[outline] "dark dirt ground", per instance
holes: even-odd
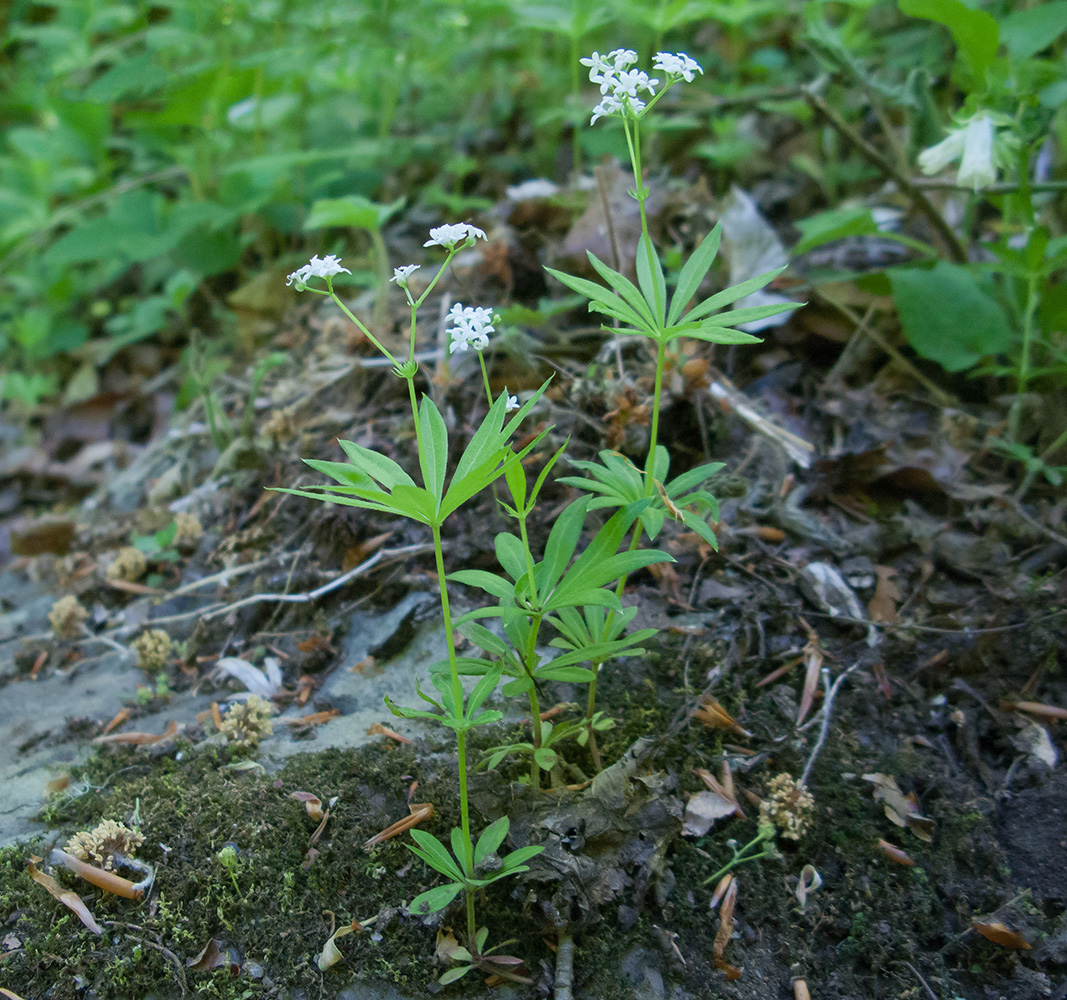
[[[612,780],[531,798],[516,763],[471,779],[479,826],[507,812],[514,844],[545,843],[546,852],[524,879],[495,885],[481,902],[480,920],[523,961],[532,986],[503,986],[503,996],[560,996],[555,950],[565,935],[574,938],[573,997],[788,999],[800,977],[816,1000],[906,998],[1026,1000],[1067,996],[1067,780],[1063,773],[1067,567],[1062,499],[1036,492],[1021,503],[977,445],[968,408],[931,405],[900,370],[868,361],[827,387],[840,348],[793,321],[748,360],[720,360],[762,416],[815,445],[816,461],[804,467],[733,408],[715,406],[710,389],[727,383],[700,351],[674,359],[663,426],[676,473],[710,458],[728,463],[713,489],[723,502],[719,553],[680,533],[667,534],[674,565],[634,577],[625,599],[640,606],[637,624],[662,627],[647,656],[608,665],[601,679],[601,706],[618,723],[603,742]],[[272,335],[297,364],[268,378],[256,415],[257,437],[220,465],[196,421],[153,418],[150,392],[96,405],[97,440],[128,441],[92,465],[84,411],[56,415],[48,462],[11,452],[3,461],[7,511],[48,501],[54,513],[31,524],[6,520],[0,686],[38,728],[11,742],[9,775],[26,772],[31,752],[55,749],[69,783],[47,800],[40,779],[38,832],[0,853],[0,986],[29,998],[268,997],[421,997],[436,992],[438,932],[461,924],[456,910],[420,920],[401,905],[432,884],[432,873],[396,839],[366,851],[363,842],[408,812],[409,793],[437,810],[426,828],[443,836],[456,820],[453,751],[440,735],[389,717],[375,685],[394,672],[410,674],[413,649],[436,643],[435,603],[424,601],[358,653],[352,614],[383,619],[411,593],[433,593],[432,558],[418,529],[263,491],[266,485],[313,482],[299,456],[333,457],[338,435],[412,461],[412,437],[395,379],[358,363],[363,349],[336,320],[302,304]],[[648,358],[630,348],[625,381],[593,333],[537,349],[561,370],[535,422],[582,460],[606,445],[639,456],[647,432]],[[139,822],[156,885],[139,904],[56,875],[85,899],[105,933],[96,937],[26,873],[29,858],[104,818]],[[717,967],[712,950],[721,919],[705,880],[757,831],[753,801],[781,771],[799,778],[812,756],[823,721],[824,685],[799,728],[798,708],[812,656],[841,681],[807,785],[815,800],[812,825],[796,843],[779,837],[780,856],[739,866],[732,936]],[[339,710],[332,721],[274,728],[252,768],[195,713],[241,687],[214,667],[222,656],[279,661],[283,684],[274,701],[285,717]],[[89,610],[88,631],[123,647],[147,626],[165,627],[177,645],[158,683],[88,638],[57,640],[44,620],[52,599],[73,592]],[[205,534],[130,586],[105,579],[104,568],[129,538],[167,527],[177,510],[197,515]],[[494,568],[492,537],[507,524],[489,492],[458,516],[446,535],[448,566]],[[728,761],[747,816],[720,819],[699,838],[681,834],[686,798],[704,789],[695,767],[720,775]],[[78,683],[122,668],[130,717],[116,731],[178,732],[153,745],[89,747],[124,701],[88,701]],[[367,689],[380,721],[417,740],[341,738],[355,702],[330,685],[342,677]],[[894,823],[865,775],[889,775],[930,822],[930,840]],[[478,385],[461,369],[433,389],[459,440]],[[530,388],[552,367],[532,371],[521,350],[493,357],[494,388]],[[323,973],[314,962],[333,926],[375,917],[372,927],[337,940],[343,959]],[[369,567],[314,601],[290,603],[251,595],[308,593],[365,562]],[[708,727],[693,714],[711,694],[745,731]],[[293,790],[335,801],[321,836]],[[538,545],[571,493],[558,485],[545,492]],[[795,891],[804,865],[814,866],[823,884],[802,906]],[[543,691],[542,705],[576,705],[583,693],[563,684]],[[811,582],[833,569],[845,589],[820,598]],[[215,969],[190,967],[211,940],[221,956]],[[473,974],[448,991],[470,996],[487,989]],[[238,853],[232,876],[216,859],[227,843]],[[591,773],[587,751],[571,749],[572,763]],[[51,683],[58,695],[35,701],[34,686]],[[82,710],[61,698],[64,686],[77,691]]]

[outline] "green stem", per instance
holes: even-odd
[[[738,850],[736,847],[732,848],[734,853],[732,860],[706,879],[703,884],[708,884],[719,879],[733,868],[742,863],[757,860],[761,858],[771,856],[775,853],[773,847],[768,850],[764,850],[757,854],[746,854],[750,849],[754,848],[764,841],[772,839],[761,832],[751,841]]]
[[[464,694],[457,664],[442,548],[440,525],[434,524],[432,528],[434,549],[450,673],[451,688],[455,715],[462,718],[464,710]],[[470,818],[467,784],[466,732],[457,730],[457,747],[460,805],[464,852],[464,870],[468,877],[473,878],[474,872],[473,844],[471,839]],[[469,941],[473,949],[476,931],[474,903],[474,889],[468,885],[465,890]]]
[[[328,294],[335,303],[342,311],[372,343],[394,366],[398,366],[399,362],[392,354],[370,331],[344,304],[333,290],[330,283]]]
[[[482,350],[477,350],[484,386],[487,396],[488,406],[491,408],[493,404],[493,399],[484,358]]]
[[[1030,276],[1027,281],[1026,293],[1027,297],[1023,317],[1023,334],[1017,381],[1016,394],[1009,412],[1009,438],[1014,443],[1018,443],[1022,403],[1022,398],[1026,391],[1030,380],[1031,356],[1031,348],[1034,329],[1034,317],[1038,303],[1038,276]]]

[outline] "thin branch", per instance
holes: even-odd
[[[818,737],[799,780],[798,784],[806,786],[816,759],[827,739],[834,700],[845,678],[859,666],[858,662],[839,675],[832,685],[829,684],[830,673],[827,668],[823,668],[822,673],[823,684],[826,693],[821,711],[822,720]]]
[[[916,186],[909,177],[900,170],[877,149],[852,128],[810,85],[803,88],[804,98],[813,110],[875,166],[887,176],[892,178],[928,220],[943,240],[952,258],[959,263],[967,263],[966,249],[956,234],[922,189]]]

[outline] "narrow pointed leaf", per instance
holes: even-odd
[[[636,259],[636,270],[641,291],[644,299],[651,310],[658,327],[662,329],[665,324],[666,314],[666,286],[661,264],[657,254],[648,235],[644,233],[638,243]]]
[[[414,481],[399,464],[386,456],[346,440],[337,441],[356,467],[389,489],[398,484],[415,485]]]
[[[687,322],[692,322],[709,315],[726,305],[731,304],[764,287],[785,271],[785,266],[765,273],[724,289],[695,306],[685,317]]]
[[[486,856],[497,851],[508,834],[510,822],[508,817],[503,815],[487,827],[479,837],[474,850],[474,859],[477,866]]]
[[[666,325],[674,325],[706,276],[718,252],[722,233],[721,223],[718,223],[689,258],[683,267],[671,303]]]
[[[436,887],[416,896],[408,906],[408,911],[413,914],[424,916],[446,908],[455,898],[464,886],[458,882]]]

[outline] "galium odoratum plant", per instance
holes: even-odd
[[[686,53],[657,53],[653,70],[663,74],[663,81],[635,68],[638,56],[633,50],[617,49],[602,57],[597,51],[580,62],[589,68],[589,79],[600,86],[602,98],[593,111],[591,125],[602,119],[618,119],[623,127],[635,183],[630,195],[638,202],[641,226],[635,261],[637,285],[589,252],[590,263],[606,285],[548,268],[560,282],[589,299],[589,309],[609,317],[617,325],[603,328],[612,334],[645,337],[655,345],[656,356],[649,443],[643,471],[621,455],[608,451],[600,452],[600,462],[571,462],[591,478],[569,477],[560,480],[594,495],[587,509],[618,508],[636,513],[630,551],[637,549],[643,531],[653,541],[668,517],[682,523],[716,549],[718,543],[706,517],[718,520],[718,503],[702,486],[724,466],[718,463],[704,465],[669,481],[669,453],[657,443],[667,346],[682,337],[720,345],[756,344],[760,340],[737,327],[797,307],[799,303],[723,309],[766,286],[785,269],[772,270],[693,303],[716,258],[721,239],[721,225],[717,225],[681,268],[673,294],[669,296],[664,273],[650,236],[646,208],[649,191],[644,182],[641,146],[641,124],[664,95],[679,82],[692,83],[702,67]],[[580,618],[570,614],[556,623],[565,641],[577,647],[582,642],[617,643],[626,624],[617,611],[598,606]],[[597,767],[601,766],[597,745],[596,678],[603,660],[593,659],[585,722],[587,738]],[[625,573],[616,586],[620,597],[626,583]]]
[[[416,264],[395,269],[394,280],[404,291],[411,310],[410,341],[406,360],[399,360],[349,310],[333,289],[333,278],[347,271],[336,256],[318,257],[288,276],[290,285],[330,297],[394,366],[394,374],[406,381],[415,426],[421,487],[394,459],[350,441],[339,442],[349,462],[304,460],[314,469],[334,480],[334,484],[304,489],[279,489],[286,493],[412,519],[431,528],[447,650],[447,669],[431,674],[437,698],[418,690],[430,711],[388,704],[393,712],[404,717],[426,719],[453,730],[456,738],[461,826],[450,831],[450,849],[429,832],[413,830],[414,852],[449,881],[417,896],[408,906],[412,913],[427,914],[447,907],[461,892],[465,893],[468,943],[473,965],[494,961],[481,952],[486,938],[476,927],[474,898],[477,889],[528,869],[524,863],[543,849],[539,846],[523,847],[495,861],[492,870],[480,871],[479,866],[499,849],[509,832],[508,817],[497,819],[473,841],[467,787],[467,738],[471,730],[500,720],[503,713],[483,707],[504,672],[501,664],[487,670],[468,696],[463,688],[458,667],[440,530],[446,519],[470,499],[519,464],[543,440],[544,431],[516,453],[510,446],[511,437],[548,386],[543,385],[521,405],[506,392],[491,403],[448,477],[449,435],[442,415],[428,395],[417,401],[414,382],[418,369],[415,354],[417,311],[458,249],[486,236],[481,230],[463,223],[432,229],[426,245],[445,248],[446,259],[423,293],[416,300],[407,285]],[[452,349],[485,349],[492,328],[490,310],[459,307],[453,314]],[[318,279],[326,288],[311,285]]]

